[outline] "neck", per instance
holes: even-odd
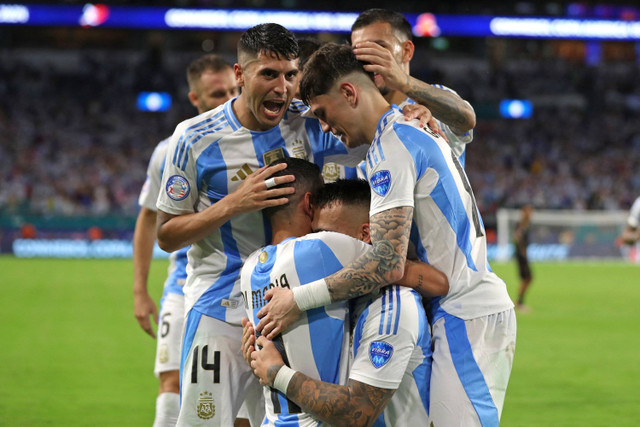
[[[378,92],[373,92],[373,96],[363,104],[367,107],[367,113],[363,114],[365,126],[365,134],[370,144],[373,141],[380,119],[391,107],[390,103]]]
[[[407,97],[406,94],[403,93],[399,91],[393,90],[387,93],[384,97],[386,101],[390,104],[400,105]]]
[[[284,218],[272,219],[271,223],[272,227],[272,240],[271,244],[278,244],[290,237],[301,237],[312,232],[310,221],[295,221],[289,217]]]

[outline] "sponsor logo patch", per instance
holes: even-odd
[[[370,179],[371,188],[379,195],[383,197],[388,193],[391,183],[391,173],[387,170],[381,170],[383,171],[376,172]]]
[[[369,352],[370,360],[374,367],[377,369],[385,365],[389,361],[393,354],[394,349],[391,345],[385,342],[381,341],[375,341],[370,344]]]
[[[166,186],[166,192],[169,197],[174,200],[179,201],[183,200],[189,195],[190,191],[190,186],[186,178],[179,175],[172,175],[168,180]]]

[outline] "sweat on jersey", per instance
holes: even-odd
[[[504,282],[493,273],[487,260],[486,239],[484,229],[468,179],[457,157],[445,140],[427,128],[418,128],[416,120],[407,122],[397,108],[391,108],[380,118],[374,139],[367,154],[366,163],[366,175],[371,187],[370,217],[387,209],[409,206],[414,208],[410,240],[420,260],[428,263],[444,273],[448,278],[450,289],[448,295],[432,299],[433,322],[445,312],[466,320],[504,311],[513,307]]]
[[[264,299],[265,292],[273,287],[295,288],[325,277],[341,269],[370,249],[369,245],[343,234],[332,232],[319,232],[296,238],[289,238],[277,245],[266,246],[250,255],[243,266],[241,276],[241,286],[247,316],[254,325],[258,323],[257,312],[267,303]],[[298,320],[278,338],[284,350],[283,358],[289,367],[314,379],[341,385],[345,385],[349,350],[348,301],[342,301],[304,312]],[[284,394],[270,387],[265,387],[266,420],[262,425],[277,426],[317,426],[320,422],[302,411],[296,404],[288,400]]]
[[[265,132],[251,131],[240,124],[232,109],[235,98],[215,109],[185,121],[178,125],[168,147],[162,187],[157,202],[158,209],[173,215],[187,214],[204,210],[238,188],[247,175],[261,167],[283,157],[298,157],[314,162],[322,168],[325,162],[331,161],[354,167],[364,158],[366,148],[347,149],[334,135],[324,133],[317,119],[302,116],[308,109],[300,100],[292,102],[279,125]],[[239,285],[239,275],[242,264],[249,254],[266,244],[271,233],[261,211],[237,215],[201,241],[194,243],[188,253],[189,263],[187,269],[188,275],[184,290],[186,311],[194,309],[208,316],[239,325],[243,315]]]
[[[148,165],[146,175],[146,179],[141,190],[138,201],[140,206],[144,207],[153,211],[157,211],[156,203],[161,186],[161,180],[165,163],[165,159],[169,138],[167,138],[159,143],[154,150]],[[173,293],[182,296],[184,295],[183,288],[186,280],[187,254],[189,247],[185,247],[170,254],[169,261],[168,275],[164,285],[161,305],[168,294]]]

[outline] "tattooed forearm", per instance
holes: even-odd
[[[449,91],[437,88],[414,78],[409,78],[407,84],[408,90],[405,94],[415,101],[427,107],[432,113],[435,118],[446,124],[457,134],[464,134],[475,127],[475,113],[472,107],[459,96]]]
[[[266,376],[269,384],[273,385],[276,376],[278,372],[283,365],[279,364],[277,365],[271,365],[267,370]]]
[[[343,269],[325,279],[333,302],[348,299],[366,294],[397,281],[403,276],[413,213],[413,207],[401,207],[387,210],[373,216],[370,221],[370,226],[372,242],[372,249],[355,260]]]
[[[395,390],[377,388],[350,379],[348,386],[341,386],[312,379],[298,372],[292,378],[287,389],[287,397],[300,406],[304,411],[321,420],[336,426],[371,426],[388,403]]]

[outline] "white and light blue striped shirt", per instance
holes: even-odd
[[[153,211],[157,211],[156,203],[161,186],[161,180],[165,163],[166,154],[169,138],[167,138],[159,143],[154,150],[148,165],[146,179],[141,191],[139,198],[139,205],[147,208]],[[186,280],[187,252],[189,247],[185,247],[170,254],[169,261],[168,275],[164,285],[161,305],[169,293],[173,293],[184,297],[183,287]]]
[[[267,246],[250,255],[242,269],[241,286],[245,302],[246,314],[255,325],[259,322],[255,314],[265,305],[264,292],[273,287],[295,288],[325,277],[341,269],[370,249],[369,245],[345,235],[332,232],[320,232],[297,238],[290,238],[277,245]],[[291,368],[317,380],[344,385],[346,381],[346,370],[348,363],[349,329],[347,300],[307,311],[280,337],[284,352],[283,358]],[[277,426],[316,426],[321,423],[302,410],[277,390],[265,387],[266,420],[262,425]]]
[[[325,163],[333,161],[353,167],[364,158],[366,149],[349,150],[333,135],[323,133],[318,120],[301,116],[309,108],[296,99],[292,102],[279,125],[265,132],[251,131],[240,124],[232,109],[233,99],[215,109],[183,122],[176,129],[168,147],[163,183],[157,203],[158,209],[173,215],[187,214],[204,210],[237,189],[246,176],[266,164],[283,157],[304,158],[317,164],[322,168]],[[239,275],[242,264],[249,254],[267,243],[271,230],[259,211],[235,216],[206,238],[193,244],[188,254],[187,280],[184,288],[186,311],[194,309],[208,316],[234,324],[239,324],[243,315],[240,298]]]
[[[416,121],[407,122],[397,109],[392,108],[382,116],[366,158],[366,173],[372,190],[370,216],[397,207],[410,206],[414,208],[410,240],[420,260],[430,264],[447,275],[450,287],[449,293],[432,301],[434,321],[442,315],[441,310],[466,320],[503,311],[513,307],[504,282],[493,273],[488,263],[485,232],[468,179],[458,159],[445,140],[431,131],[419,128]]]

